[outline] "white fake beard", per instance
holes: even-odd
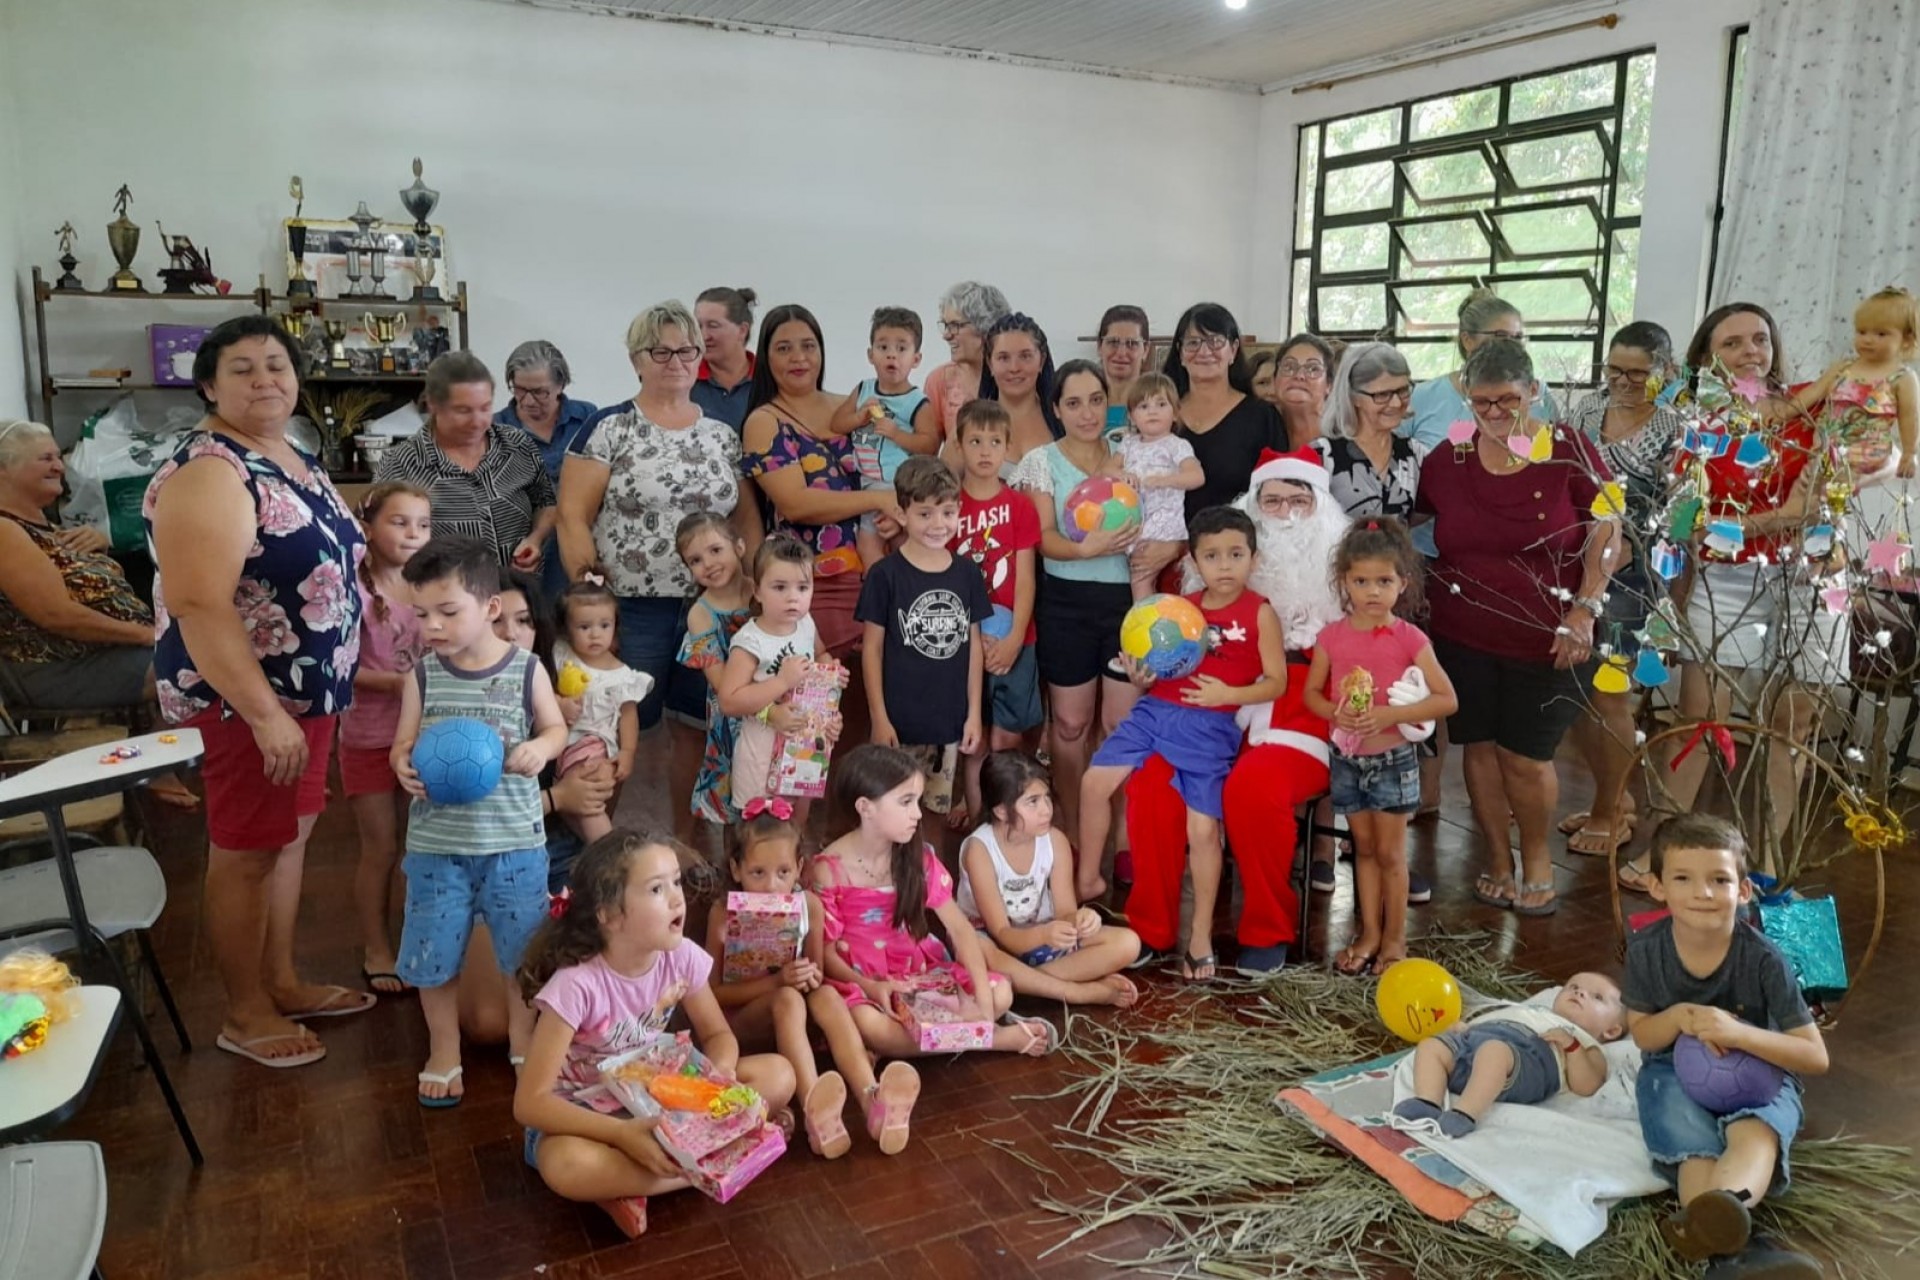
[[[1350,522],[1343,511],[1328,497],[1321,494],[1312,517],[1280,520],[1255,513],[1258,553],[1250,581],[1251,588],[1268,599],[1282,624],[1287,649],[1309,649],[1322,629],[1345,614],[1331,580],[1332,558]]]

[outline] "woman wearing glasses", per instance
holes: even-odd
[[[1254,394],[1277,407],[1294,450],[1308,446],[1322,435],[1322,417],[1338,361],[1331,345],[1314,334],[1300,333],[1255,360],[1251,371]]]
[[[1676,412],[1656,399],[1659,384],[1675,372],[1670,334],[1658,324],[1638,320],[1617,331],[1608,348],[1601,391],[1585,399],[1574,412],[1571,425],[1593,443],[1616,480],[1625,487],[1626,515],[1622,552],[1609,589],[1596,640],[1631,659],[1636,652],[1654,599],[1646,558],[1647,523],[1663,499],[1685,424]],[[1573,814],[1560,825],[1573,852],[1604,857],[1631,837],[1634,816],[1630,803],[1616,810],[1615,800],[1636,744],[1631,695],[1589,691],[1590,711],[1573,725],[1573,740],[1596,783],[1592,810]]]
[[[1539,392],[1531,361],[1519,343],[1494,339],[1478,346],[1461,378],[1476,429],[1470,440],[1433,449],[1422,463],[1415,510],[1431,516],[1438,551],[1427,588],[1435,652],[1459,693],[1459,710],[1447,721],[1451,740],[1465,749],[1464,771],[1473,813],[1493,860],[1474,888],[1476,899],[1526,915],[1550,915],[1558,908],[1547,838],[1558,791],[1552,760],[1560,740],[1584,705],[1597,624],[1618,540],[1617,519],[1596,517],[1593,504],[1611,475],[1585,436],[1546,435],[1544,457],[1509,446],[1515,436],[1532,442],[1546,427],[1526,413]],[[1519,825],[1521,873],[1517,884],[1510,856],[1510,824]]]
[[[618,642],[622,663],[653,678],[653,688],[638,710],[642,729],[651,728],[670,710],[674,809],[683,826],[690,822],[688,801],[704,747],[707,684],[701,674],[677,662],[694,585],[676,549],[675,531],[683,516],[702,510],[728,513],[750,556],[761,536],[757,510],[743,496],[739,479],[740,439],[729,425],[706,416],[690,396],[702,355],[700,331],[684,303],[673,299],[646,308],[629,325],[625,345],[642,386],[631,400],[602,411],[564,461],[559,490],[559,543],[567,578],[574,582],[591,569],[601,574],[619,601]]]
[[[571,381],[570,366],[558,348],[546,340],[531,340],[517,345],[507,358],[504,373],[509,403],[494,414],[495,425],[518,428],[533,439],[554,485],[558,486],[562,462],[599,410],[596,405],[564,394]],[[541,584],[545,596],[555,599],[567,583],[556,539],[547,544],[543,557]]]
[[[1142,308],[1125,303],[1107,308],[1101,319],[1096,338],[1101,367],[1109,386],[1107,424],[1110,434],[1117,432],[1127,424],[1126,400],[1134,382],[1146,367],[1150,349],[1148,317]]]
[[[978,396],[985,357],[984,337],[1011,309],[1004,294],[994,286],[966,280],[949,288],[939,300],[939,329],[949,346],[951,359],[928,374],[923,390],[934,410],[943,440],[951,439],[960,407]]]
[[[501,562],[528,572],[537,569],[556,520],[554,483],[532,438],[523,431],[499,429],[493,425],[494,380],[485,363],[467,351],[454,351],[436,358],[427,369],[424,394],[428,407],[428,420],[417,433],[388,449],[374,473],[374,483],[409,483],[430,493],[435,532],[473,538],[494,549]]]
[[[1524,342],[1526,334],[1520,310],[1485,287],[1473,290],[1459,305],[1456,342],[1464,366],[1443,377],[1422,382],[1413,395],[1410,416],[1402,428],[1415,442],[1430,450],[1445,439],[1453,423],[1470,419],[1465,393],[1464,364],[1483,343],[1497,339]],[[1557,412],[1550,393],[1542,383],[1530,409],[1534,417],[1551,422]],[[1420,547],[1431,556],[1431,544]]]
[[[1288,451],[1287,435],[1275,406],[1255,397],[1237,323],[1227,308],[1215,303],[1200,303],[1188,308],[1177,322],[1163,370],[1174,382],[1181,396],[1179,433],[1190,442],[1205,474],[1205,483],[1187,493],[1186,514],[1189,519],[1206,507],[1231,503],[1247,491],[1252,471],[1263,450]]]
[[[1412,391],[1411,373],[1403,354],[1387,343],[1358,343],[1347,347],[1322,415],[1322,437],[1313,443],[1330,472],[1330,494],[1351,518],[1389,516],[1412,523],[1420,466],[1427,449],[1395,433],[1407,413]]]

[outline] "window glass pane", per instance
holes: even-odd
[[[1476,150],[1402,161],[1401,167],[1416,198],[1422,204],[1451,201],[1476,195],[1491,195],[1496,189],[1494,176],[1483,155]]]
[[[1495,211],[1492,216],[1510,250],[1521,257],[1534,257],[1549,253],[1565,254],[1597,251],[1602,243],[1602,233],[1592,209],[1585,205],[1560,205],[1552,207]]]
[[[1413,104],[1410,142],[1493,128],[1498,124],[1499,92],[1497,86],[1428,100]]]
[[[1498,293],[1520,310],[1529,331],[1578,331],[1597,326],[1599,319],[1592,294],[1584,280],[1566,278],[1543,280],[1508,280],[1497,283]]]
[[[1389,208],[1392,204],[1394,167],[1390,160],[1378,163],[1328,170],[1325,181],[1325,211],[1329,216]]]
[[[1320,244],[1320,268],[1322,272],[1385,271],[1388,265],[1388,225],[1384,222],[1329,229],[1323,232]]]
[[[1297,210],[1295,240],[1296,249],[1310,248],[1314,241],[1314,199],[1319,183],[1319,146],[1320,126],[1312,125],[1300,129],[1300,153],[1296,199]]]
[[[1400,312],[1399,331],[1404,334],[1454,334],[1458,329],[1458,308],[1471,289],[1470,284],[1457,281],[1443,284],[1412,283],[1391,285]]]
[[[1413,378],[1422,381],[1446,376],[1461,363],[1456,342],[1449,340],[1429,342],[1416,342],[1402,341],[1397,347],[1406,358]]]
[[[1385,327],[1387,314],[1384,287],[1377,285],[1324,286],[1317,291],[1318,316],[1322,332],[1373,332]]]
[[[1565,390],[1569,386],[1592,385],[1596,346],[1590,341],[1530,341],[1527,348],[1535,366],[1536,378],[1549,386],[1557,402],[1556,407],[1562,417],[1571,410]]]
[[[1617,64],[1611,60],[1517,82],[1511,88],[1509,121],[1519,123],[1577,111],[1606,107],[1613,102]]]
[[[1470,266],[1479,264],[1490,270],[1492,248],[1478,221],[1471,216],[1437,221],[1401,225],[1396,232],[1403,246],[1406,265],[1426,267],[1440,265]]]
[[[1399,142],[1401,110],[1396,107],[1368,114],[1329,122],[1326,131],[1326,155],[1333,157],[1394,145]]]
[[[1522,188],[1544,188],[1573,182],[1603,179],[1607,171],[1606,156],[1599,137],[1589,129],[1575,133],[1501,144],[1499,150],[1515,183]]]
[[[1637,266],[1640,232],[1638,228],[1628,228],[1615,233],[1609,274],[1606,291],[1608,315],[1607,331],[1609,336],[1616,329],[1634,319],[1637,279]]]
[[[1309,305],[1311,282],[1311,260],[1306,257],[1295,257],[1293,266],[1291,310],[1289,332],[1301,332],[1310,329]]]
[[[1650,53],[1637,56],[1629,61],[1620,150],[1617,195],[1613,211],[1616,216],[1636,216],[1641,212],[1645,182],[1656,58]]]

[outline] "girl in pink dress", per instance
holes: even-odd
[[[1013,991],[1001,975],[991,975],[974,930],[953,899],[953,878],[917,836],[925,778],[911,756],[897,749],[867,743],[834,760],[830,775],[835,812],[857,814],[859,825],[814,857],[809,880],[824,909],[825,976],[844,998],[867,1046],[880,1056],[898,1058],[919,1055],[918,1042],[890,1012],[892,991],[923,975],[949,975],[964,993],[975,996],[975,1014],[982,1020],[997,1020],[992,1048],[1038,1056],[1049,1053],[1059,1042],[1055,1028],[1043,1019],[1019,1019],[1009,1013]],[[928,915],[938,915],[954,945],[957,959],[929,931]],[[911,1099],[880,1128],[904,1127]],[[882,1073],[878,1101],[884,1105],[886,1074]]]

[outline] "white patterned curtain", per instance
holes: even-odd
[[[1762,0],[1750,29],[1741,123],[1730,168],[1720,256],[1711,301],[1755,301],[1773,312],[1783,333],[1792,377],[1808,379],[1851,348],[1853,310],[1861,298],[1892,283],[1920,292],[1920,0]]]

